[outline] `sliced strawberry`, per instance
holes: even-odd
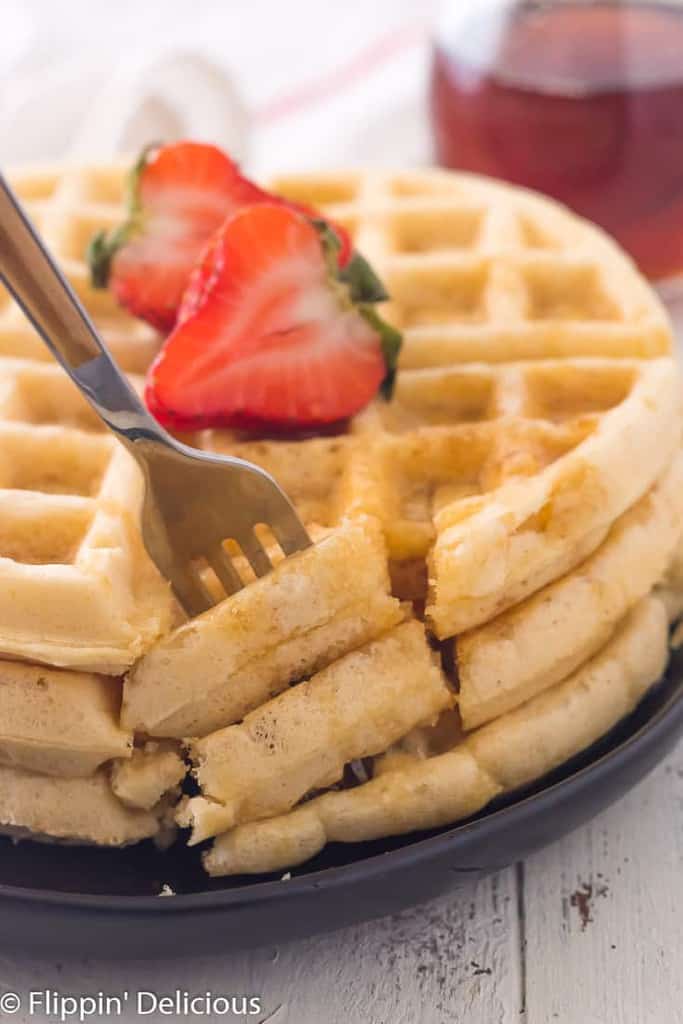
[[[147,405],[163,424],[178,429],[195,429],[210,426],[293,429],[311,428],[348,418],[368,403],[394,369],[401,337],[366,305],[353,303],[351,286],[339,281],[336,255],[327,235],[306,217],[285,205],[263,203],[245,208],[229,218],[209,244],[189,286],[178,323],[151,368],[146,387]]]
[[[234,182],[231,188],[231,197],[237,208],[243,206],[266,202],[284,205],[299,212],[312,220],[320,220],[331,228],[339,241],[338,260],[339,266],[343,268],[350,262],[353,252],[353,247],[350,235],[342,226],[327,219],[323,220],[319,211],[309,205],[297,202],[267,191],[242,175],[237,166],[233,164],[235,172]]]
[[[100,287],[110,286],[120,304],[165,332],[175,324],[179,304],[191,271],[209,238],[229,215],[245,205],[262,202],[277,202],[293,206],[312,217],[317,216],[313,211],[270,194],[242,176],[236,164],[217,147],[200,143],[181,142],[143,152],[130,177],[128,218],[120,227],[109,233],[100,232],[91,242],[88,255],[93,283]],[[332,228],[339,241],[339,264],[342,268],[351,261],[352,247],[348,233],[336,224]]]
[[[129,184],[129,216],[125,223],[108,235],[100,234],[93,239],[89,253],[93,282],[101,287],[109,284],[120,303],[132,312],[162,330],[169,330],[175,322],[178,305],[192,268],[210,235],[217,229],[230,211],[240,204],[231,200],[237,172],[234,164],[216,147],[196,143],[184,142],[144,152],[132,172]]]

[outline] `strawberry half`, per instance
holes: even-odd
[[[128,188],[128,217],[124,223],[109,233],[101,232],[93,238],[88,251],[92,282],[97,287],[110,287],[120,303],[136,316],[146,320],[162,331],[169,331],[175,323],[180,302],[190,274],[208,240],[228,216],[243,206],[264,202],[283,203],[315,218],[315,211],[272,195],[244,177],[235,163],[224,153],[214,146],[186,141],[145,150],[131,172]],[[338,225],[330,225],[340,243],[338,259],[340,267],[347,265],[352,258],[352,245],[347,232]]]
[[[340,280],[337,256],[338,240],[328,231],[288,206],[262,203],[240,210],[223,225],[207,247],[186,294],[178,322],[149,371],[145,396],[149,408],[164,425],[180,430],[216,426],[251,429],[309,429],[343,420],[365,407],[383,383],[390,388],[401,340],[399,333],[383,322],[367,302],[354,302],[354,294],[376,294],[375,282],[369,290],[362,274],[350,273],[351,281]]]

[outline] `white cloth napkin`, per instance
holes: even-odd
[[[59,6],[73,30],[67,32],[63,23],[46,21],[54,11],[45,0],[7,1],[0,46],[0,161],[6,165],[50,159],[108,159],[117,152],[134,152],[151,140],[187,137],[211,140],[227,149],[254,172],[375,162],[411,164],[429,157],[423,102],[430,4],[413,0],[349,0],[341,7],[297,0],[278,6],[267,0],[234,0],[230,3],[166,0],[164,5],[118,1],[106,21],[106,5],[85,4],[85,0],[62,0]]]
[[[16,164],[50,159],[107,160],[119,153],[137,153],[147,142],[188,137],[212,141],[227,148],[239,160],[244,158],[248,132],[246,111],[230,75],[200,54],[177,52],[152,60],[125,61],[104,81],[97,68],[84,63],[76,67],[58,68],[37,79],[30,90],[0,116],[0,134],[3,162]]]

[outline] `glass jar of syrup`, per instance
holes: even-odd
[[[649,278],[661,280],[683,274],[683,6],[673,2],[647,2],[495,0],[451,1],[446,6],[435,40],[431,77],[431,112],[437,160],[446,166],[488,174],[549,193],[604,227],[629,251]]]

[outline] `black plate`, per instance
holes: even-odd
[[[683,730],[683,654],[675,653],[665,677],[647,696],[634,713],[593,746],[533,786],[490,804],[483,812],[456,827],[358,845],[333,844],[286,880],[273,876],[208,880],[200,867],[197,853],[179,845],[166,853],[159,853],[150,842],[121,851],[0,841],[0,944],[41,954],[104,956],[108,958],[155,957],[250,947],[310,935],[393,912],[435,896],[463,880],[506,866],[579,826],[626,792],[665,756]],[[178,894],[166,899],[157,895],[165,882]]]

